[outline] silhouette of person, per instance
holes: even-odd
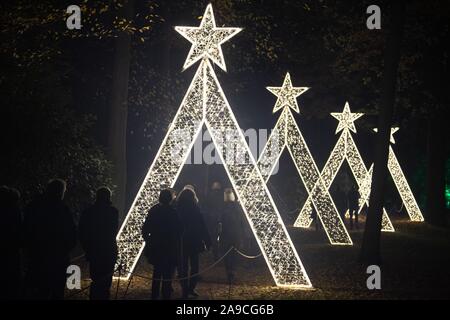
[[[345,212],[348,206],[347,205],[347,192],[345,192],[343,187],[339,184],[336,185],[334,193],[335,193],[335,205],[342,220],[344,221],[345,217]],[[340,180],[341,179],[343,177],[339,176]]]
[[[27,251],[29,260],[28,268],[27,283],[31,288],[33,296],[38,299],[63,299],[66,282],[66,271],[70,261],[70,252],[76,244],[76,229],[71,212],[63,201],[66,189],[66,182],[60,179],[53,179],[48,184],[45,193],[29,204],[25,211],[24,219],[25,237],[25,247]]]
[[[233,247],[240,249],[241,245],[244,227],[243,226],[243,215],[237,202],[236,201],[234,191],[230,188],[226,188],[223,193],[224,203],[221,215],[219,221],[219,244],[221,255],[226,253]],[[235,260],[235,255],[234,251],[229,253],[224,259],[228,282],[230,283],[234,280]]]
[[[211,245],[210,237],[202,214],[199,208],[197,198],[195,192],[188,188],[180,192],[177,202],[177,209],[183,228],[183,232],[181,250],[181,262],[179,266],[179,275],[181,279],[182,293],[182,297],[187,298],[189,294],[195,297],[199,295],[194,291],[198,281],[198,276],[192,276],[197,274],[199,270],[199,254],[204,251],[209,249]],[[190,279],[185,279],[189,274],[190,275]]]
[[[89,263],[90,276],[92,281],[90,288],[90,300],[109,300],[113,274],[118,252],[116,238],[118,227],[118,210],[112,205],[111,198],[112,194],[110,189],[106,187],[102,187],[97,190],[95,203],[82,212],[79,223],[79,236],[86,258]]]
[[[218,245],[217,241],[218,233],[218,223],[222,209],[224,201],[222,188],[221,184],[217,181],[212,183],[211,188],[208,193],[206,201],[205,221],[209,232],[213,239],[212,249],[215,261],[217,259],[218,253]]]
[[[348,196],[348,201],[350,220],[350,229],[353,229],[353,217],[355,217],[355,223],[357,228],[358,226],[358,217],[359,197],[359,193],[355,185],[353,185],[349,191]]]
[[[318,231],[320,226],[320,223],[316,209],[313,207],[311,211],[311,215],[310,215],[312,220],[314,223],[315,227],[315,231]]]
[[[171,204],[173,206],[177,205],[176,204],[177,195],[177,191],[173,188],[167,188],[167,190],[169,190],[171,194],[172,198],[170,205]]]
[[[3,283],[2,290],[0,290],[0,299],[5,300],[12,300],[20,298],[21,278],[21,257],[20,252],[22,245],[22,218],[19,204],[20,198],[20,193],[15,189],[4,186],[0,186],[0,217],[1,221],[0,240],[0,248],[3,258],[0,264],[0,274],[4,275],[2,282]]]
[[[159,203],[153,206],[149,211],[142,228],[142,235],[146,243],[144,254],[147,258],[149,263],[153,265],[152,296],[154,300],[158,299],[161,293],[163,299],[170,299],[172,291],[171,283],[179,257],[182,228],[177,212],[171,204],[173,200],[173,192],[168,189],[160,191],[159,199]]]

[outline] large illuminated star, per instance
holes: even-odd
[[[395,144],[395,140],[393,135],[399,130],[399,127],[393,127],[391,128],[390,137],[390,143]],[[378,132],[378,129],[376,128],[373,129],[374,132]]]
[[[188,68],[202,58],[209,58],[223,70],[226,71],[226,67],[221,47],[221,45],[242,30],[241,28],[217,28],[216,25],[211,4],[209,4],[206,9],[199,27],[183,27],[179,26],[175,27],[176,31],[180,33],[181,35],[192,43],[190,51],[183,67],[183,71]]]
[[[363,113],[351,113],[350,108],[348,102],[346,102],[342,113],[331,113],[331,115],[339,121],[339,123],[335,133],[337,134],[339,132],[344,129],[348,129],[356,133],[356,129],[354,123],[354,121],[364,115]]]
[[[272,113],[276,112],[284,107],[290,107],[299,114],[299,109],[296,98],[303,93],[309,89],[308,87],[293,87],[292,84],[289,72],[288,72],[285,77],[282,87],[266,87],[270,92],[277,96],[277,100]]]

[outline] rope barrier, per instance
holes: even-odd
[[[175,279],[175,280],[180,281],[187,280],[194,277],[198,276],[212,269],[213,268],[227,256],[234,248],[235,247],[231,247],[225,254],[211,265],[199,272],[194,274],[188,275],[190,276]],[[134,276],[148,280],[153,281],[152,277],[143,276],[138,274],[134,272],[132,272],[130,276],[130,280],[129,281],[125,292],[123,296],[123,300],[126,296],[129,288],[133,277]],[[169,282],[173,281],[173,279],[156,279],[163,282]]]
[[[243,257],[249,259],[255,259],[261,257],[262,253],[252,256],[248,255],[244,253],[235,247],[231,246],[228,251],[212,264],[206,268],[194,274],[184,277],[173,279],[157,279],[163,281],[171,281],[175,280],[180,281],[187,280],[205,273],[212,269],[216,266],[229,254],[234,251]],[[130,278],[127,285],[126,289],[122,298],[123,300],[126,296],[129,288],[133,277],[136,276],[136,277],[148,280],[153,281],[153,278],[141,275],[134,272],[130,273]],[[114,271],[103,277],[104,278],[111,276],[119,270],[119,278],[117,284],[115,296],[116,301],[118,295],[120,278],[121,264]],[[69,299],[79,294],[84,292],[92,286],[92,283],[86,287],[67,297]],[[85,255],[81,255],[83,256],[76,257],[76,260],[80,258]],[[74,261],[75,259],[71,260]]]
[[[244,253],[238,249],[234,247],[233,248],[237,253],[245,258],[250,259],[255,259],[260,257],[261,255],[262,257],[262,253],[260,253],[257,255],[255,255],[251,256]]]
[[[217,260],[212,264],[203,270],[189,276],[184,277],[175,279],[176,280],[180,281],[189,279],[195,277],[208,271],[212,269],[213,268],[225,258],[234,248],[235,247],[231,247],[222,257]],[[141,278],[149,280],[153,280],[153,278],[144,276],[134,273],[131,274]],[[166,281],[172,281],[172,279],[159,279],[157,280]]]

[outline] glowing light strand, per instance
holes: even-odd
[[[334,245],[353,245],[352,241],[349,235],[325,184],[320,176],[320,173],[290,109],[299,110],[290,104],[285,104],[282,112],[258,160],[258,168],[266,183],[285,148],[288,150],[299,174],[312,200],[312,205],[316,210],[330,243]],[[284,99],[284,101],[292,101],[292,99]],[[287,94],[284,90],[282,94]],[[278,110],[276,105],[274,109]],[[297,97],[298,92],[295,93]]]
[[[258,170],[249,148],[223,92],[207,56],[202,56],[202,60],[192,82],[157,154],[117,237],[119,249],[119,260],[124,263],[126,278],[133,271],[144,245],[139,231],[149,208],[157,202],[157,197],[161,188],[173,186],[198,134],[204,124],[210,133],[214,144],[240,202],[272,275],[278,286],[298,288],[308,288],[312,287],[309,279],[262,177]],[[208,5],[204,15],[204,19],[213,14],[211,5]],[[185,136],[180,140],[179,131],[188,133],[188,140]],[[234,133],[230,139],[230,132]],[[174,147],[177,153],[173,154]]]
[[[355,179],[358,185],[360,196],[360,200],[358,212],[361,212],[364,204],[369,205],[368,196],[370,192],[371,180],[371,176],[366,168],[363,160],[355,143],[350,131],[357,132],[353,122],[362,116],[362,113],[352,113],[347,102],[342,113],[332,113],[332,116],[336,118],[339,122],[336,133],[342,132],[322,170],[321,175],[323,181],[328,191],[331,186],[336,176],[344,161],[346,160]],[[313,209],[311,195],[309,195],[294,224],[294,227],[309,228],[312,221],[312,211]],[[391,232],[395,230],[384,208],[383,207],[382,230]]]
[[[409,185],[403,172],[393,149],[391,145],[389,146],[388,167],[389,171],[396,187],[402,200],[411,221],[421,222],[425,220],[424,219],[423,215],[418,205]],[[395,144],[395,140],[393,135],[399,130],[398,126],[393,128],[391,128],[390,139],[391,144]],[[373,131],[377,132],[376,127]]]

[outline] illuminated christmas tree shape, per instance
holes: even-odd
[[[282,88],[267,87],[267,89],[277,95],[278,99],[273,110],[273,112],[283,108],[280,116],[262,152],[258,161],[258,165],[261,174],[267,183],[276,164],[285,148],[287,148],[310,197],[329,240],[332,245],[352,245],[352,241],[339,214],[325,183],[321,178],[320,173],[297,124],[290,109],[299,111],[296,101],[297,96],[309,89],[304,87],[296,88],[292,86],[289,73],[287,73]]]
[[[415,221],[420,222],[424,221],[422,213],[418,205],[406,179],[399,163],[393,149],[391,145],[389,146],[388,167],[389,171],[396,187],[398,191],[409,216],[411,221]],[[390,136],[390,142],[395,145],[395,140],[393,135],[399,130],[398,126],[391,129]],[[374,128],[374,131],[377,132],[377,128]]]
[[[352,136],[350,131],[356,133],[356,129],[354,123],[355,120],[363,116],[363,113],[352,113],[348,103],[346,103],[342,113],[331,113],[331,115],[339,121],[335,134],[341,132],[340,136],[321,172],[321,177],[328,191],[344,161],[346,160],[355,179],[359,188],[360,198],[359,208],[358,212],[360,212],[364,204],[368,205],[368,196],[370,192],[371,180],[371,176],[365,165]],[[308,228],[311,224],[312,220],[312,212],[313,208],[311,194],[303,206],[297,219],[293,225],[296,227]],[[385,209],[383,208],[382,231],[395,231]],[[347,216],[348,212],[345,215]]]
[[[220,44],[241,30],[236,28],[216,28],[211,5],[208,5],[205,12],[199,29],[190,27],[179,27],[175,29],[193,42],[186,65],[192,65],[192,61],[201,56],[201,62],[189,88],[135,199],[117,237],[119,250],[118,263],[123,263],[126,278],[132,272],[144,247],[144,242],[141,236],[141,227],[150,207],[156,204],[160,190],[174,185],[196,138],[204,124],[211,135],[214,144],[240,202],[271,273],[277,285],[296,288],[308,288],[312,286],[303,266],[262,177],[258,172],[256,162],[252,155],[219,83],[209,59],[218,64],[222,64]],[[241,158],[235,158],[236,153]]]

